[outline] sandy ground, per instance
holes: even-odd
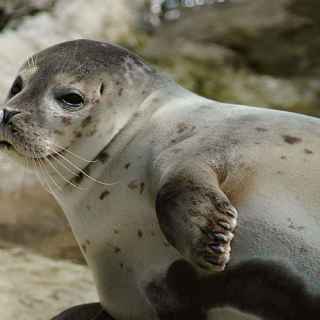
[[[47,320],[67,308],[81,303],[98,301],[96,292],[91,275],[87,267],[78,265],[72,263],[53,260],[36,255],[20,248],[0,248],[0,319],[5,320]]]

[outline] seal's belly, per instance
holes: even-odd
[[[106,241],[104,247],[101,247],[101,254],[98,249],[93,256],[88,258],[90,267],[93,272],[99,295],[101,302],[112,316],[117,320],[126,319],[138,320],[149,319],[158,319],[154,308],[149,301],[145,292],[146,288],[157,276],[165,273],[169,265],[180,256],[176,250],[169,246],[162,238],[155,234],[148,235],[146,230],[139,226],[138,230],[145,230],[138,234],[136,230],[130,238],[130,231],[126,232],[129,242],[119,241]],[[131,227],[136,227],[132,224]]]
[[[82,228],[77,237],[80,244],[89,243],[84,253],[94,276],[101,302],[112,316],[118,320],[126,319],[149,320],[158,319],[154,308],[149,301],[145,293],[146,286],[158,275],[165,273],[170,264],[181,256],[166,240],[160,229],[155,211],[150,205],[145,191],[141,194],[139,188],[128,189],[127,185],[131,186],[130,182],[113,186],[106,201],[97,202],[96,196],[91,198],[87,205],[96,209],[90,213],[90,234],[83,221],[79,229]],[[94,215],[99,215],[99,219],[95,219]],[[94,194],[101,194],[96,190]],[[98,222],[93,226],[94,221]]]

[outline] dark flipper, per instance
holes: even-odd
[[[256,259],[228,269],[223,272],[207,276],[203,278],[199,278],[192,266],[187,262],[182,260],[175,262],[170,268],[167,275],[167,281],[168,285],[175,294],[180,297],[181,303],[192,300],[192,302],[198,309],[207,310],[216,307],[230,306],[246,313],[258,316],[265,320],[290,320],[313,319],[319,318],[320,310],[320,297],[312,295],[307,289],[301,278],[291,270],[281,264],[276,262],[260,260]]]
[[[64,311],[53,318],[50,320],[114,320],[102,307],[100,303],[90,303],[88,304],[78,305]]]

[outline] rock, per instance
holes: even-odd
[[[1,247],[0,252],[0,318],[6,320],[12,319],[17,320],[45,320],[50,319],[55,315],[68,308],[74,305],[89,302],[96,302],[98,299],[91,275],[86,267],[66,262],[56,261],[32,254],[20,248],[12,248],[10,249]]]
[[[41,11],[49,10],[52,6],[55,0],[0,0],[0,30],[7,26],[12,27],[16,27],[21,20],[21,18],[29,15],[33,15]]]
[[[222,5],[213,1],[216,5],[181,9],[181,17],[175,21],[165,21],[157,28],[153,30],[152,36],[145,41],[141,53],[147,58],[163,68],[173,75],[177,81],[202,95],[219,100],[250,105],[265,106],[320,116],[320,110],[318,106],[320,67],[320,58],[318,54],[320,47],[319,32],[320,20],[315,13],[320,4],[315,0],[309,0],[302,3],[298,0],[272,0],[268,1],[260,0],[231,0]]]

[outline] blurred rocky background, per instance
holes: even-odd
[[[88,38],[118,43],[138,53],[161,70],[171,74],[182,85],[202,95],[218,100],[303,113],[320,117],[320,54],[320,1],[314,0],[106,0],[0,0],[0,94],[4,99],[19,67],[26,57],[54,43],[77,38]],[[71,305],[97,299],[90,275],[84,264],[83,260],[62,212],[51,196],[43,189],[34,176],[5,157],[0,155],[0,269],[0,319],[44,320]]]

